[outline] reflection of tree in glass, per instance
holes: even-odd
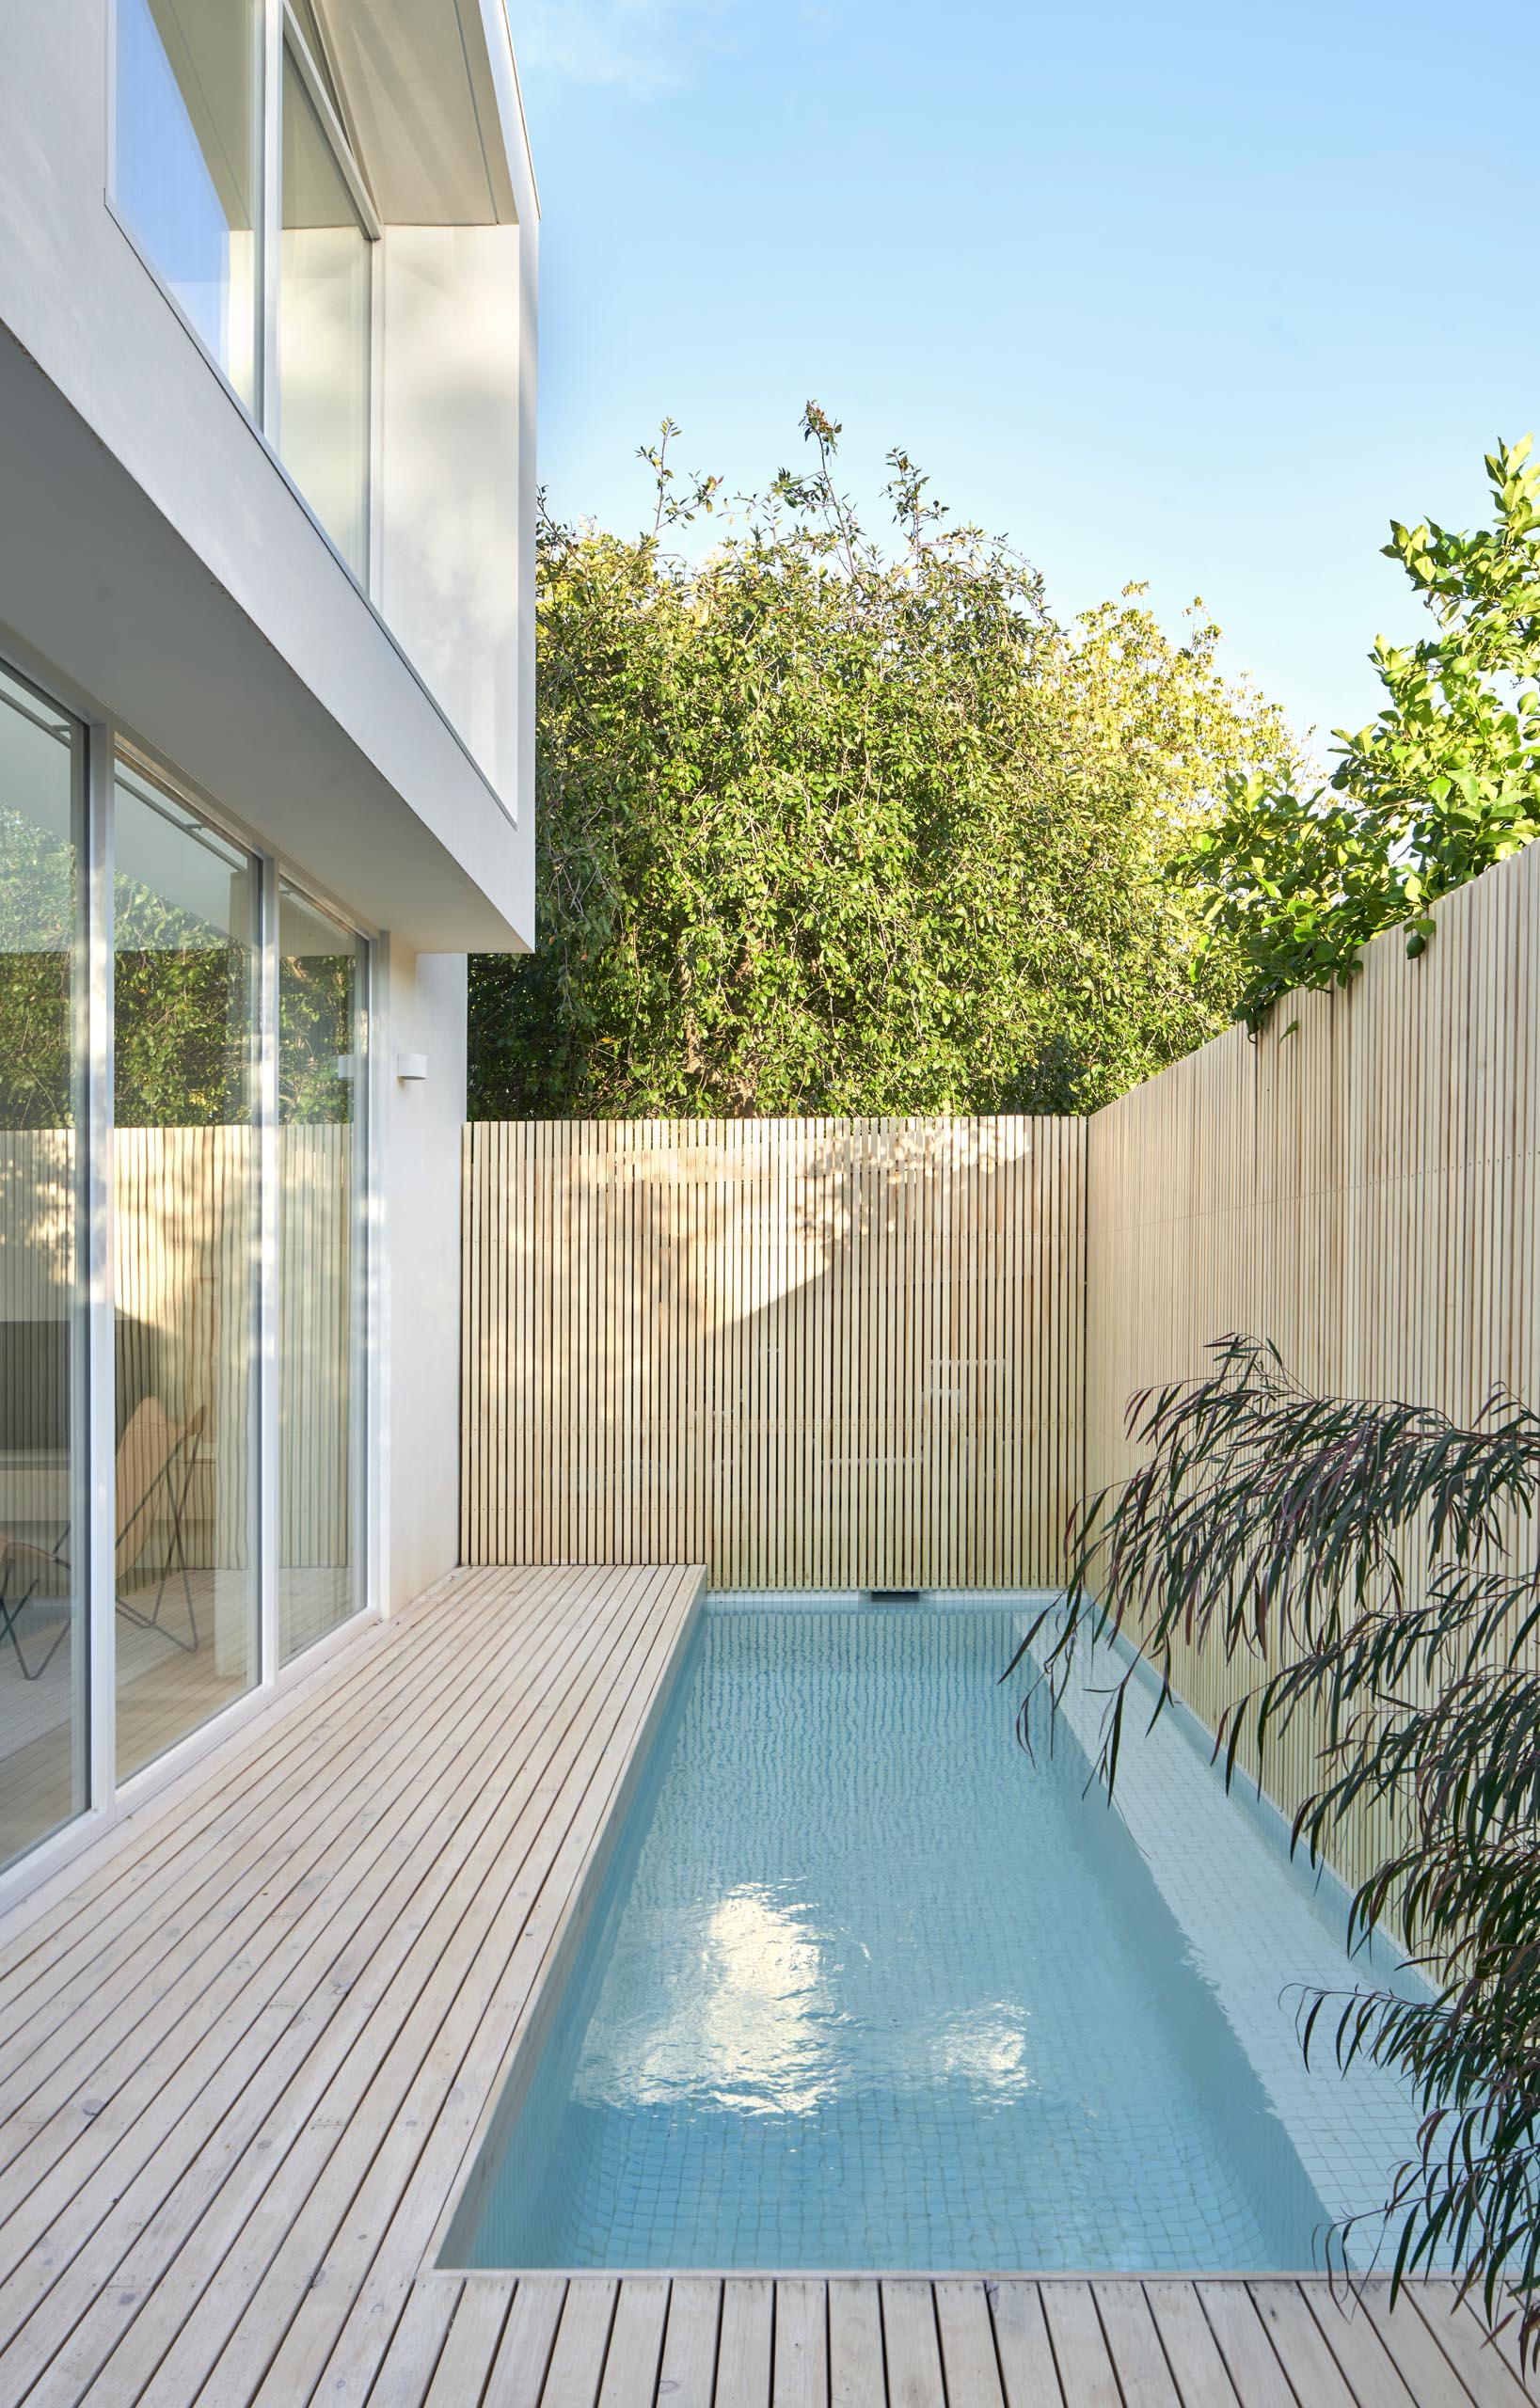
[[[354,1117],[351,1069],[356,1051],[354,959],[350,952],[334,955],[285,955],[279,968],[279,1117],[286,1124],[347,1123]],[[349,1075],[340,1075],[339,1064],[347,1064]]]
[[[71,1081],[71,977],[74,905],[73,866],[70,848],[26,816],[0,807],[0,1125],[9,1129],[64,1127],[72,1121]]]
[[[252,1119],[256,961],[249,946],[123,874],[115,880],[115,1115],[122,1127],[242,1125]],[[75,901],[71,848],[24,816],[0,807],[0,1126],[13,1129],[66,1127],[73,1121],[71,1075],[71,975]],[[355,1117],[351,1060],[357,1051],[355,959],[351,951],[285,956],[279,973],[279,1110],[285,1123],[348,1123]]]
[[[114,1011],[116,1117],[122,1127],[242,1125],[251,1120],[253,1093],[252,996],[253,960],[250,947],[183,907],[174,905],[126,875],[115,879]]]

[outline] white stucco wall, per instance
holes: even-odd
[[[461,1150],[466,1104],[466,961],[463,956],[418,954],[399,939],[386,939],[380,946],[381,999],[379,1060],[374,1086],[384,1244],[377,1310],[379,1327],[377,1495],[378,1601],[388,1608],[405,1604],[458,1561],[460,1401]],[[395,1070],[402,1053],[426,1055],[427,1078],[402,1082]]]
[[[516,225],[387,227],[383,236],[383,513],[380,603],[393,630],[500,793],[519,792],[521,723],[517,652],[521,610],[520,487],[521,229]]]

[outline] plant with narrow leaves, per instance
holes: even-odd
[[[1399,562],[1437,622],[1437,634],[1408,647],[1377,640],[1372,657],[1387,696],[1378,718],[1356,735],[1337,731],[1338,763],[1327,785],[1307,791],[1296,777],[1246,771],[1230,779],[1224,811],[1198,832],[1183,866],[1201,895],[1213,936],[1239,956],[1245,974],[1236,1012],[1255,1032],[1284,991],[1350,984],[1365,943],[1386,928],[1405,927],[1408,955],[1420,956],[1433,932],[1432,904],[1540,834],[1540,469],[1528,465],[1532,437],[1486,457],[1494,523],[1469,534],[1424,522],[1411,530],[1393,520],[1386,555]]]
[[[1212,1644],[1243,1671],[1242,1692],[1221,1720],[1215,1746],[1228,1783],[1243,1765],[1262,1784],[1280,1739],[1301,1719],[1316,1748],[1317,1782],[1294,1818],[1294,1845],[1319,1858],[1350,1828],[1396,1833],[1353,1894],[1350,1941],[1392,1926],[1432,1994],[1384,1987],[1314,1995],[1301,2024],[1308,2057],[1330,2031],[1340,2065],[1366,2057],[1408,2078],[1423,2108],[1417,2152],[1373,2213],[1393,2238],[1393,2282],[1450,2261],[1495,2328],[1516,2317],[1526,2361],[1540,2343],[1540,1571],[1531,1530],[1540,1479],[1540,1415],[1501,1391],[1469,1426],[1426,1406],[1314,1394],[1290,1376],[1271,1345],[1235,1335],[1216,1342],[1210,1374],[1136,1395],[1128,1410],[1129,1437],[1145,1451],[1134,1473],[1076,1510],[1067,1596],[1036,1619],[1010,1671],[1027,1667],[1020,1730],[1029,1744],[1032,1715],[1056,1710],[1085,1642],[1126,1633],[1161,1678],[1155,1716],[1170,1702],[1173,1656]],[[1095,1768],[1110,1792],[1138,1669],[1131,1659],[1111,1690]]]

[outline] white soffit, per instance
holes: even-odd
[[[353,133],[380,215],[388,223],[412,225],[512,223],[517,220],[515,174],[511,171],[480,0],[325,0],[325,23],[334,52]],[[518,182],[528,184],[528,162],[518,162]]]
[[[50,663],[119,720],[135,740],[169,762],[348,908],[423,951],[523,950],[533,940],[516,836],[500,804],[339,566],[314,543],[315,603],[335,625],[337,642],[327,677],[357,704],[343,721],[269,639],[4,327],[0,332],[0,656],[12,649],[47,688]],[[29,649],[6,643],[8,626]]]

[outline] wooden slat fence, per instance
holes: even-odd
[[[1130,1466],[1121,1416],[1132,1392],[1201,1370],[1207,1342],[1235,1329],[1272,1339],[1292,1370],[1320,1388],[1427,1403],[1469,1418],[1499,1382],[1540,1404],[1540,847],[1532,847],[1441,902],[1427,955],[1412,963],[1397,933],[1377,941],[1349,991],[1290,997],[1255,1045],[1237,1028],[1095,1116],[1088,1132],[1087,1478],[1094,1488]],[[1238,1684],[1217,1659],[1186,1653],[1174,1668],[1178,1686],[1210,1728]],[[1315,1737],[1300,1723],[1274,1766],[1274,1794],[1290,1809],[1310,1786]],[[1357,1870],[1382,1831],[1366,1821],[1342,1869]]]
[[[467,1130],[463,1552],[468,1563],[705,1560],[717,1585],[870,1587],[1035,1585],[1056,1576],[1065,1515],[1081,1477],[1085,1124],[1063,1119],[1001,1118],[476,1124]]]

